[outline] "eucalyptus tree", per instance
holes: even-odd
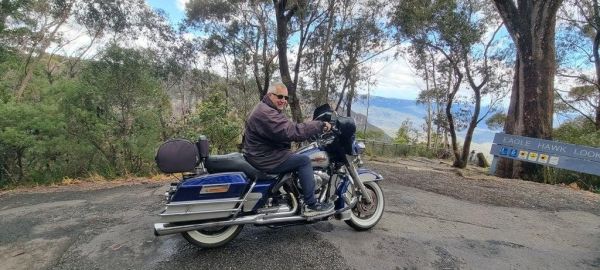
[[[416,129],[413,124],[415,124],[409,119],[405,119],[401,124],[399,128],[396,133],[396,135],[393,141],[396,144],[413,144],[417,143],[418,139],[418,132]]]
[[[455,158],[453,166],[463,168],[467,165],[473,133],[476,127],[485,116],[480,115],[482,96],[495,91],[488,82],[495,80],[492,63],[499,63],[491,57],[495,36],[499,29],[501,24],[488,13],[485,4],[477,1],[466,0],[462,1],[446,0],[440,1],[413,0],[401,2],[395,9],[391,23],[398,28],[398,38],[406,38],[411,41],[413,50],[422,50],[422,47],[429,47],[445,58],[451,67],[451,85],[447,97],[445,110],[452,142],[452,148]],[[464,82],[472,90],[472,112],[464,104],[456,110],[452,110]],[[462,151],[458,148],[457,128],[458,118],[469,117]],[[494,29],[490,35],[486,35],[490,28]]]
[[[345,108],[347,117],[351,115],[352,103],[357,96],[357,92],[359,87],[359,83],[366,80],[369,68],[366,64],[366,62],[386,50],[386,33],[383,28],[382,13],[386,3],[375,1],[360,2],[347,0],[343,1],[340,27],[336,34],[336,39],[335,56],[338,61],[338,73],[343,77],[343,82],[336,108],[340,106],[341,102],[345,99]]]
[[[10,1],[4,0],[0,2],[0,50],[4,50],[8,49],[9,45],[14,42],[22,30],[28,30],[19,26],[15,26],[13,25],[15,21],[22,21],[25,15],[23,14],[24,10],[28,9],[32,1]]]
[[[277,37],[276,42],[278,50],[279,70],[282,81],[288,89],[290,100],[289,104],[291,109],[292,117],[296,122],[303,122],[303,117],[297,90],[299,83],[300,68],[304,58],[304,53],[307,45],[313,36],[314,28],[323,22],[324,13],[321,9],[321,1],[314,1],[300,0],[296,1],[278,0],[273,0],[277,25]],[[298,40],[294,66],[291,72],[288,56],[289,41],[292,37]]]
[[[14,41],[10,42],[8,46],[13,46],[18,52],[24,55],[25,59],[21,68],[21,73],[15,87],[15,99],[20,100],[31,80],[37,64],[48,55],[51,47],[56,51],[51,51],[51,55],[75,40],[65,35],[69,30],[81,27],[87,29],[83,34],[91,37],[91,42],[81,49],[74,64],[78,63],[81,58],[98,38],[106,33],[111,33],[113,38],[134,37],[156,21],[155,13],[147,6],[143,0],[125,0],[109,1],[93,0],[89,1],[77,0],[54,0],[48,1],[30,0],[19,2],[24,3],[3,19],[4,28],[9,31],[18,29],[13,37]],[[47,66],[47,70],[51,83],[54,67],[50,56]]]
[[[46,53],[52,42],[56,42],[60,37],[60,28],[67,24],[67,20],[71,17],[75,4],[75,0],[69,1],[33,1],[28,5],[24,6],[25,10],[21,13],[26,15],[21,17],[19,21],[13,21],[12,24],[16,26],[23,27],[20,25],[25,25],[22,38],[20,41],[20,51],[26,55],[26,59],[23,65],[21,74],[18,81],[15,91],[16,100],[20,100],[27,86],[32,78],[35,66],[42,58]]]
[[[325,9],[325,15],[322,22],[315,27],[314,32],[315,37],[307,42],[306,62],[309,66],[309,72],[312,72],[313,81],[312,85],[314,90],[313,104],[316,106],[329,102],[329,93],[334,89],[332,72],[332,64],[334,61],[334,46],[336,21],[339,16],[339,10],[335,7],[339,4],[340,0],[328,0]]]
[[[585,119],[593,124],[596,130],[600,130],[600,31],[600,9],[597,0],[566,0],[564,5],[559,9],[558,17],[562,31],[559,31],[559,37],[557,45],[558,62],[559,66],[558,73],[559,77],[571,79],[566,83],[574,83],[578,86],[556,92],[559,98],[571,111],[575,111]],[[588,72],[593,64],[593,72]],[[562,91],[567,92],[563,97]]]
[[[495,5],[516,47],[516,60],[514,69],[512,91],[504,132],[510,134],[546,139],[552,138],[554,80],[556,69],[555,34],[556,22],[556,15],[562,0],[537,1],[533,0],[493,0]],[[530,163],[524,163],[503,158],[499,163],[496,172],[500,177],[531,178],[539,171],[540,166]]]
[[[213,80],[213,76],[208,71],[202,72],[195,68],[198,56],[197,50],[192,41],[187,38],[184,32],[166,28],[163,34],[165,38],[157,40],[157,44],[146,50],[152,54],[152,65],[153,77],[158,78],[161,86],[161,90],[167,95],[168,99],[156,104],[157,112],[160,121],[162,138],[166,140],[179,128],[186,125],[186,121],[189,115],[195,107],[199,98],[207,95],[208,90],[206,90]]]
[[[252,77],[254,81],[254,98],[259,99],[267,92],[268,86],[277,67],[276,59],[278,52],[275,45],[276,33],[276,23],[273,15],[274,11],[273,4],[269,1],[246,1],[242,0],[232,1],[220,0],[216,1],[200,0],[192,0],[186,5],[187,26],[205,33],[199,38],[200,44],[200,49],[208,58],[209,62],[218,61],[223,66],[226,79],[232,84],[246,89],[247,77]],[[236,80],[229,80],[232,76]]]
[[[155,143],[160,141],[160,122],[157,104],[163,103],[165,98],[156,77],[152,76],[152,55],[143,50],[128,49],[122,48],[115,44],[111,44],[102,53],[100,58],[86,66],[81,75],[81,81],[79,87],[72,88],[67,91],[61,101],[61,107],[66,119],[66,130],[71,140],[93,146],[94,150],[89,156],[98,155],[105,165],[104,173],[108,175],[123,175],[129,172],[134,173],[148,172],[152,167],[152,159]]]
[[[415,68],[414,72],[425,81],[425,88],[420,90],[417,100],[417,104],[422,104],[426,106],[425,126],[424,128],[427,140],[426,144],[429,149],[432,145],[436,148],[440,142],[439,138],[442,133],[446,135],[447,127],[445,113],[443,108],[445,103],[447,88],[443,87],[444,77],[442,76],[445,71],[447,65],[444,64],[445,58],[440,58],[436,51],[430,47],[424,46],[413,47],[417,50],[407,50],[408,59],[413,67]]]

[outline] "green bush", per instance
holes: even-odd
[[[237,116],[234,110],[225,101],[224,95],[219,91],[215,91],[209,98],[198,104],[195,113],[192,114],[189,120],[182,129],[183,137],[187,138],[193,141],[197,140],[200,134],[207,136],[210,142],[211,150],[212,154],[220,154],[237,151],[237,146],[241,141],[242,122]]]
[[[430,158],[437,158],[437,149],[428,148],[423,144],[415,144],[411,145],[407,144],[396,144],[388,143],[377,141],[365,141],[366,149],[366,154],[371,156],[394,157],[403,157],[416,156]]]
[[[600,148],[600,131],[595,129],[593,122],[581,117],[565,123],[554,130],[554,140],[569,143]],[[545,168],[543,175],[544,182],[554,184],[562,183],[565,184],[577,183],[582,188],[596,192],[600,192],[600,176],[553,168]]]

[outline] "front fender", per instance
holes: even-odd
[[[364,183],[364,182],[368,182],[381,181],[384,179],[381,175],[369,169],[363,168],[359,168],[357,171],[360,181]]]

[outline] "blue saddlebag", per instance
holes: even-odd
[[[229,172],[225,173],[221,173],[204,175],[197,177],[187,179],[180,184],[177,191],[172,198],[171,202],[182,201],[203,200],[212,199],[241,198],[246,188],[247,190],[248,181],[244,174],[240,172]]]
[[[204,175],[188,179],[182,182],[178,187],[170,202],[166,205],[166,209],[160,214],[162,220],[166,222],[177,222],[197,220],[205,220],[221,218],[226,218],[239,211],[238,207],[244,194],[247,190],[249,182],[243,173],[239,172],[221,173]]]

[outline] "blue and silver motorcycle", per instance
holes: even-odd
[[[246,224],[275,228],[283,226],[307,224],[334,218],[345,221],[351,227],[359,231],[369,230],[377,224],[384,212],[384,195],[378,182],[383,180],[382,176],[365,168],[357,168],[356,159],[364,150],[364,144],[354,141],[356,126],[352,118],[338,116],[333,112],[326,112],[314,118],[332,123],[332,131],[311,140],[309,144],[297,150],[297,153],[309,156],[314,170],[315,196],[321,202],[329,201],[335,203],[335,211],[324,215],[308,217],[303,216],[303,196],[296,173],[292,172],[279,175],[269,175],[256,169],[247,162],[242,153],[233,153],[225,155],[208,155],[208,141],[202,136],[195,144],[185,140],[176,139],[165,142],[159,149],[156,158],[157,164],[164,173],[184,173],[181,182],[171,184],[170,188],[166,194],[166,207],[160,214],[160,223],[154,223],[154,231],[157,236],[179,233],[192,244],[205,248],[219,247],[234,239]]]

